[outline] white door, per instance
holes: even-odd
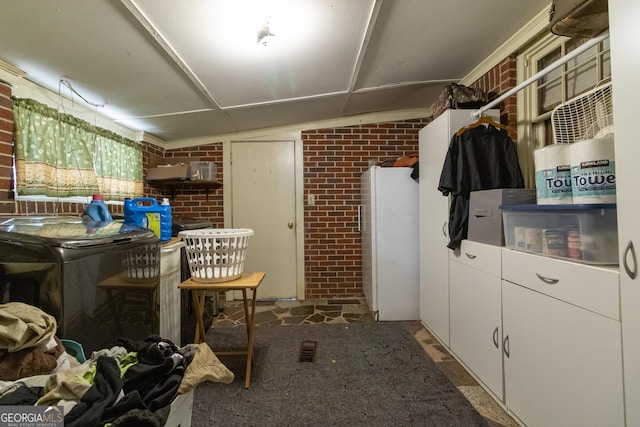
[[[297,289],[296,210],[296,170],[295,141],[260,141],[254,142],[232,141],[231,146],[231,162],[232,228],[253,228],[254,236],[250,237],[244,271],[263,271],[267,273],[265,278],[258,291],[258,299],[295,298]]]

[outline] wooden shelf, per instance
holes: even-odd
[[[212,181],[196,180],[196,181],[177,179],[167,179],[165,180],[147,180],[146,182],[153,187],[161,189],[169,189],[171,199],[173,199],[175,194],[175,189],[205,189],[208,200],[209,191],[219,189],[222,185],[222,183],[218,181]]]

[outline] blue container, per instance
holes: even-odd
[[[153,231],[156,236],[161,240],[170,240],[172,236],[172,219],[171,206],[168,204],[159,205],[155,198],[138,198],[134,199],[124,199],[124,224],[147,228]]]
[[[173,228],[172,215],[172,210],[168,198],[164,198],[160,206],[161,208],[160,216],[161,226],[161,240],[170,240],[172,237]]]
[[[92,221],[112,222],[112,217],[106,205],[103,200],[103,196],[100,194],[94,194],[90,203],[85,206],[83,211],[84,215],[88,216]]]

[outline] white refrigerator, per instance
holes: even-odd
[[[362,248],[362,270],[363,290],[366,301],[376,320],[385,321],[419,320],[419,201],[418,182],[411,178],[412,168],[404,167],[393,167],[385,168],[373,166],[361,176],[361,204],[359,213]]]

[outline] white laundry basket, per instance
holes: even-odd
[[[160,244],[156,243],[137,247],[127,252],[124,256],[122,262],[125,280],[132,283],[150,283],[158,279],[160,275]]]
[[[230,281],[238,278],[242,275],[249,237],[254,234],[252,229],[201,229],[181,231],[178,235],[185,243],[185,250],[192,278],[195,282],[212,283]]]

